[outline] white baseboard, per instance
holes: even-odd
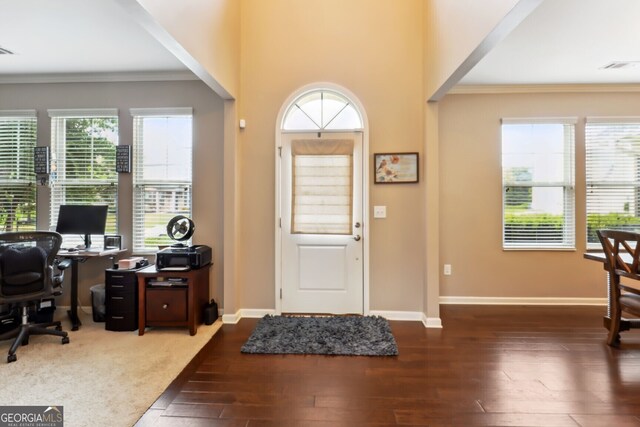
[[[223,324],[236,324],[241,318],[240,311],[237,312],[233,314],[223,314],[222,319]]]
[[[443,328],[442,322],[440,318],[429,318],[425,316],[427,315],[422,314],[422,323],[424,324],[425,328],[436,328],[440,329]]]
[[[275,315],[276,311],[273,309],[242,309],[240,310],[241,314],[241,318],[261,318],[265,316],[266,315]]]
[[[420,312],[398,311],[380,311],[372,310],[369,314],[380,316],[386,318],[387,320],[402,321],[418,321],[423,323],[426,328],[442,328],[442,324],[440,318],[427,318],[424,313]]]
[[[419,312],[403,311],[390,311],[372,310],[368,313],[373,316],[378,316],[386,318],[387,320],[402,321],[421,321],[422,319],[423,313]]]
[[[235,324],[239,322],[243,318],[261,318],[267,315],[274,315],[276,310],[270,309],[239,309],[236,313],[232,314],[224,314],[222,317],[223,324]]]
[[[575,298],[553,297],[471,297],[449,296],[441,296],[439,299],[440,304],[479,305],[573,305],[596,306],[607,306],[607,298]]]

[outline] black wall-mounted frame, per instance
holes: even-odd
[[[129,145],[118,145],[116,148],[116,172],[121,173],[131,173],[131,153]]]
[[[34,173],[38,175],[43,174],[50,174],[50,155],[49,146],[39,146],[34,148]]]

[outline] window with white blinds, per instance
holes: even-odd
[[[588,117],[586,125],[585,134],[586,164],[586,178],[587,248],[599,248],[600,244],[596,233],[597,229],[615,229],[640,231],[640,117],[630,118],[594,118]]]
[[[36,136],[37,122],[35,110],[21,110],[17,111],[0,111],[0,230],[4,232],[17,231],[31,231],[36,229],[36,186],[33,159]]]
[[[574,163],[575,127],[576,119],[570,118],[548,119],[502,119],[502,170],[503,192],[503,249],[575,249],[575,210]]]
[[[133,250],[139,252],[157,251],[159,245],[166,245],[174,243],[167,235],[166,226],[170,219],[177,215],[192,216],[192,108],[171,108],[169,109],[131,109],[131,113],[134,118],[133,159],[134,172],[133,179]]]
[[[115,164],[118,141],[118,118],[116,109],[100,109],[98,110],[49,110],[52,125],[51,134],[51,169],[50,180],[51,186],[50,227],[55,231],[60,205],[109,205],[105,234],[117,234],[117,203],[118,181]],[[63,246],[75,246],[83,243],[83,236],[64,236]],[[94,247],[101,247],[103,243],[102,235],[92,240]]]
[[[293,170],[292,189],[292,233],[315,234],[352,234],[353,186],[353,157],[354,145],[352,140],[330,140],[326,141],[310,140],[293,140],[291,146]]]

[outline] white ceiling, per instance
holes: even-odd
[[[0,30],[0,47],[13,51],[16,55],[0,55],[0,81],[29,80],[29,76],[58,76],[63,80],[83,80],[83,76],[122,76],[146,78],[195,78],[191,72],[137,23],[114,0],[0,0],[1,21]],[[640,83],[640,0],[545,0],[531,15],[488,54],[461,80],[460,85],[515,84],[585,84]],[[637,68],[605,70],[601,68],[612,61],[639,61]]]
[[[179,60],[162,46],[137,23],[114,0],[0,0],[0,47],[13,51],[16,55],[0,55],[0,81],[9,77],[26,77],[36,75],[63,75],[71,73],[77,77],[92,74],[125,74],[129,76],[140,75],[193,75]]]
[[[625,84],[640,83],[640,62],[636,68],[606,70],[601,67],[615,61],[640,61],[640,1],[636,0],[546,0],[527,17],[524,22],[513,31],[478,63],[459,83],[469,85],[496,84]]]

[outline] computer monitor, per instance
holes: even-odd
[[[108,205],[60,205],[56,231],[61,234],[80,234],[84,236],[85,249],[91,248],[91,234],[99,234],[103,235],[105,232]]]

